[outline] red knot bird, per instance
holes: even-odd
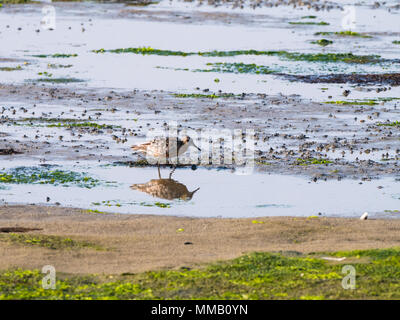
[[[139,145],[135,145],[131,147],[134,150],[143,154],[147,157],[151,157],[157,161],[158,168],[159,178],[161,178],[160,171],[160,164],[165,163],[169,160],[177,158],[187,151],[189,147],[193,147],[201,151],[201,149],[196,146],[193,141],[189,136],[185,136],[181,139],[177,137],[169,138],[161,137],[163,138],[156,138],[149,142],[144,143]],[[170,175],[170,179],[176,168],[176,163]]]

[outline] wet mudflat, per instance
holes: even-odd
[[[78,207],[101,212],[142,213],[207,217],[252,217],[272,215],[319,216],[358,216],[367,210],[375,217],[397,217],[400,204],[399,160],[400,156],[399,91],[399,10],[393,2],[376,7],[373,2],[357,6],[357,28],[352,32],[342,29],[343,3],[333,3],[317,11],[300,6],[296,9],[281,3],[276,7],[234,9],[222,3],[215,7],[186,3],[163,2],[137,7],[124,4],[76,3],[54,3],[57,17],[55,30],[45,30],[40,26],[42,4],[12,5],[0,8],[0,113],[0,192],[3,203],[35,203]],[[253,129],[256,136],[254,172],[247,176],[236,175],[234,167],[227,165],[198,165],[196,170],[178,168],[173,177],[178,184],[166,181],[147,183],[158,178],[156,168],[144,164],[130,149],[130,145],[144,142],[149,129],[166,127],[170,121],[198,133],[198,145],[202,144],[200,131],[207,129]],[[162,168],[166,179],[169,170]]]
[[[399,264],[400,192],[400,88],[400,7],[397,1],[348,1],[268,0],[244,2],[227,0],[141,2],[121,3],[72,2],[0,4],[0,234],[0,299],[317,299],[398,299],[399,280],[395,277]],[[191,164],[180,163],[170,178],[172,166],[162,164],[160,175],[156,166],[132,151],[131,146],[147,141],[150,130],[167,130],[176,124],[181,136],[188,134],[202,152],[190,148]],[[245,166],[228,163],[231,134],[254,131],[254,160]],[[40,269],[46,264],[57,269],[57,290],[42,290]],[[343,264],[350,264],[357,269],[357,290],[342,290]],[[238,146],[246,149],[253,139],[244,134]],[[216,138],[212,156],[208,153],[210,135]],[[349,28],[352,9],[356,24]],[[369,213],[367,221],[358,219],[365,212]],[[237,162],[238,152],[231,155]]]

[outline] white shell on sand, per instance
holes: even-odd
[[[367,212],[363,213],[363,214],[360,218],[360,220],[367,220],[368,218],[368,212]]]

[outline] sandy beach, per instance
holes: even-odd
[[[89,213],[85,210],[59,207],[19,206],[2,206],[0,210],[0,228],[16,227],[42,229],[26,232],[31,235],[57,236],[99,245],[102,249],[96,250],[92,248],[72,249],[52,249],[28,244],[12,243],[3,238],[9,233],[1,232],[0,251],[0,269],[18,267],[26,269],[40,268],[47,264],[55,266],[58,271],[77,274],[102,273],[111,274],[134,273],[152,270],[190,268],[206,263],[235,258],[249,252],[260,251],[276,252],[283,251],[294,251],[303,253],[361,249],[386,248],[400,245],[400,221],[396,219],[384,220],[364,220],[341,218],[317,218],[274,217],[251,219],[198,219],[167,216],[104,214]]]

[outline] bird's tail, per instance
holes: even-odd
[[[147,150],[148,144],[142,144],[140,145],[135,145],[131,146],[131,149],[135,151],[141,151],[145,152]]]

